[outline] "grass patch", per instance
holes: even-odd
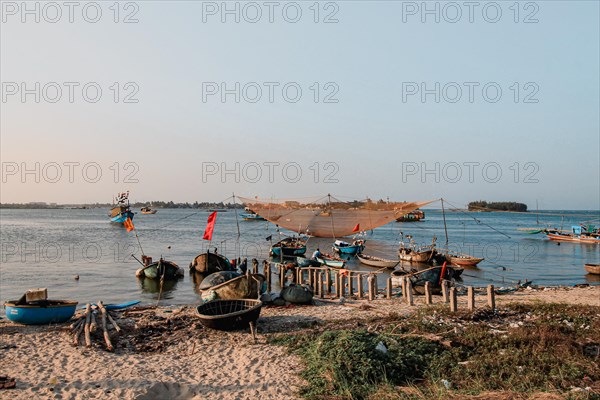
[[[495,312],[481,310],[475,313],[451,313],[443,307],[420,308],[411,318],[395,317],[369,321],[367,328],[336,330],[334,325],[322,327],[312,332],[295,335],[282,335],[272,338],[273,343],[285,345],[303,358],[305,368],[302,374],[307,383],[300,394],[309,399],[357,399],[418,398],[439,399],[463,395],[478,395],[491,392],[504,392],[526,394],[541,392],[557,393],[567,398],[600,399],[600,313],[597,307],[550,304],[511,304]],[[383,344],[387,351],[376,350]],[[583,388],[577,392],[572,388]]]

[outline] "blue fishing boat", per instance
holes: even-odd
[[[128,196],[129,198],[129,191],[118,194],[115,198],[116,204],[111,210],[109,214],[110,221],[113,223],[124,223],[128,218],[132,220],[135,214],[131,211]]]
[[[4,304],[7,318],[14,322],[29,325],[41,325],[53,323],[60,323],[68,321],[74,315],[78,302],[69,300],[43,300],[21,304],[18,300],[13,301],[9,301]]]
[[[313,267],[320,267],[322,264],[316,260],[315,260],[301,256],[296,256],[296,263],[300,268]]]
[[[333,245],[333,250],[337,253],[347,255],[355,255],[362,252],[365,246],[364,244],[364,240],[355,240],[351,243],[346,242],[341,240],[336,240]]]
[[[306,241],[300,238],[296,237],[288,237],[272,245],[270,251],[270,256],[277,257],[281,256],[282,250],[284,256],[300,256],[306,253]]]

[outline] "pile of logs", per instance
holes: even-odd
[[[96,305],[86,304],[85,312],[81,315],[71,324],[70,329],[72,336],[73,345],[78,346],[81,334],[83,333],[86,347],[91,347],[92,343],[91,338],[91,333],[96,331],[98,326],[97,313],[101,319],[102,328],[107,350],[112,351],[114,350],[108,329],[107,319],[117,332],[121,332],[121,329],[113,317],[106,309],[101,301]]]

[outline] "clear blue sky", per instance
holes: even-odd
[[[40,22],[3,2],[0,61],[3,94],[1,116],[2,202],[107,202],[117,191],[131,190],[133,200],[218,201],[235,194],[279,198],[333,193],[339,196],[421,200],[444,197],[461,206],[472,200],[515,200],[545,209],[600,209],[599,3],[595,1],[548,1],[520,2],[518,17],[512,2],[479,2],[469,23],[469,8],[458,2],[462,15],[456,23],[456,9],[444,2],[428,2],[428,8],[440,8],[440,23],[433,14],[422,14],[422,2],[378,1],[320,2],[317,24],[313,2],[298,2],[303,13],[297,24],[285,21],[295,16],[296,7],[279,1],[269,22],[268,8],[260,1],[262,18],[250,24],[257,12],[240,1],[240,23],[227,13],[222,23],[221,2],[183,2],[139,1],[136,8],[120,9],[117,24],[111,2],[101,2],[102,16],[97,23],[85,22],[81,8],[75,8],[71,24],[66,7],[55,24],[55,9],[40,9]],[[33,95],[9,94],[23,82],[32,89],[35,82],[78,82],[72,104],[65,85],[60,101],[49,103],[54,94],[49,86],[37,104]],[[248,100],[256,95],[251,84],[237,104],[232,93],[222,103],[219,95],[206,94],[211,81],[233,87],[255,81],[262,89],[262,97],[254,104]],[[86,82],[96,82],[104,92],[96,104],[82,99],[81,88]],[[280,89],[288,82],[296,82],[303,94],[296,104],[284,99]],[[240,162],[239,184],[233,175],[206,175],[215,166],[232,168]],[[80,176],[85,163],[98,163],[102,178]],[[136,163],[138,183],[124,181],[126,162]],[[421,100],[421,82],[432,90],[439,81],[440,102],[431,93]],[[124,103],[122,98],[136,86],[123,87],[128,81],[137,84],[136,103]],[[40,162],[40,183],[33,174],[21,176],[22,167],[34,168]],[[65,162],[78,162],[71,184]],[[112,83],[120,82],[119,103],[113,101]],[[271,104],[265,82],[277,82]],[[271,183],[265,162],[277,162]],[[421,177],[423,167],[434,171],[439,162],[439,173]],[[324,96],[335,91],[336,103],[324,103]],[[53,184],[55,165],[61,165],[61,178]],[[319,101],[314,103],[314,82],[319,82]],[[498,102],[492,102],[496,86],[503,90]],[[139,23],[121,23],[130,12]],[[493,82],[486,101],[481,87]],[[472,82],[474,101],[470,102],[467,82]],[[456,86],[461,87],[462,97],[455,104]],[[255,179],[256,163],[261,166],[262,178]],[[314,183],[315,162],[319,163],[318,183]],[[329,171],[338,182],[323,182]],[[487,22],[496,19],[497,3],[502,13],[497,23]],[[338,23],[322,23],[330,14]],[[283,164],[295,164],[282,176]],[[293,183],[298,166],[303,176]],[[93,19],[95,10],[88,9],[86,16]],[[120,171],[115,184],[115,161]]]

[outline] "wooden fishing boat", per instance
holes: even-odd
[[[393,269],[399,262],[399,260],[391,260],[377,257],[363,254],[358,254],[357,257],[361,263],[374,267],[380,268],[384,268]]]
[[[238,330],[249,326],[252,331],[254,326],[259,318],[262,305],[262,301],[245,299],[243,300],[236,299],[234,300],[214,300],[196,307],[197,313],[201,324],[208,328],[220,330]]]
[[[204,281],[200,284],[199,288],[201,292],[201,296],[204,301],[209,301],[217,299],[225,300],[236,299],[257,299],[261,293],[266,278],[261,274],[247,274],[238,276],[215,285],[210,284],[213,280],[210,275],[206,277]],[[215,274],[223,274],[223,272],[219,272]]]
[[[129,195],[129,191],[122,193],[118,194],[115,198],[116,204],[110,211],[108,215],[111,223],[124,223],[128,218],[133,220],[135,214],[131,211],[128,197]]]
[[[301,256],[296,256],[296,263],[300,268],[313,267],[320,267],[322,264],[316,260],[315,260]]]
[[[346,261],[338,257],[331,255],[322,253],[321,256],[317,257],[317,261],[323,265],[328,267],[340,269],[345,267],[345,265]]]
[[[398,255],[400,260],[404,261],[413,262],[427,263],[433,258],[435,250],[431,248],[429,249],[416,249],[408,247],[403,247],[401,246],[398,251]]]
[[[296,237],[287,237],[272,245],[270,251],[270,255],[274,257],[281,256],[282,250],[284,256],[300,256],[306,253],[306,241],[300,238]]]
[[[140,278],[159,279],[165,279],[170,280],[182,278],[184,275],[183,270],[176,263],[169,261],[161,259],[159,261],[152,263],[150,258],[150,262],[145,266],[141,268],[136,271],[136,277]]]
[[[41,325],[53,323],[60,323],[68,321],[74,315],[78,302],[71,300],[42,300],[27,302],[22,302],[19,300],[7,301],[4,305],[6,312],[6,317],[13,322],[29,325]]]
[[[144,207],[142,208],[141,209],[141,213],[144,214],[148,215],[149,214],[156,214],[158,210],[152,209],[149,207]]]
[[[572,226],[571,232],[567,233],[556,230],[547,230],[546,235],[549,240],[561,242],[569,242],[587,244],[600,244],[600,234],[597,229],[592,226],[588,228],[580,226]]]
[[[478,258],[467,254],[457,253],[446,253],[445,257],[449,264],[457,266],[466,267],[477,267],[477,264],[484,260],[484,258]]]
[[[590,274],[596,275],[600,275],[600,264],[596,264],[586,263],[584,266],[586,271]]]
[[[360,240],[355,240],[351,243],[340,240],[336,240],[333,245],[333,251],[340,254],[349,255],[355,255],[361,253],[364,248],[364,240],[358,239]]]
[[[207,251],[206,253],[202,253],[195,257],[192,261],[189,266],[190,272],[196,272],[207,275],[213,273],[221,271],[230,271],[234,270],[232,265],[228,258],[215,252],[212,253]]]
[[[250,209],[246,207],[245,210],[246,212],[239,215],[246,221],[265,221],[266,219],[257,214],[253,211]]]
[[[410,278],[414,293],[423,294],[425,293],[425,283],[429,281],[432,294],[441,294],[441,282],[444,280],[452,281],[452,279],[456,279],[463,271],[458,272],[452,267],[446,266],[445,268],[442,266],[437,266],[418,271],[408,271],[400,269],[392,271],[391,275],[392,279],[392,286],[396,287],[400,287],[401,285],[402,278],[406,276]],[[442,272],[443,270],[443,279],[441,279]]]

